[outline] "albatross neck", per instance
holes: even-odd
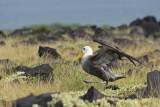
[[[92,52],[88,52],[84,54],[81,61],[82,64],[90,58],[93,54]]]

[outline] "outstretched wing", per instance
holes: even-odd
[[[123,52],[115,46],[112,45],[104,41],[96,39],[93,40],[93,41],[98,43],[102,45],[102,46],[99,47],[100,49],[95,56],[92,57],[93,62],[100,64],[104,64],[102,63],[108,64],[112,62],[113,61],[118,60],[116,59],[121,59],[121,57],[125,57],[129,59],[134,65],[137,65],[133,62],[136,61],[142,64],[141,62],[132,56],[129,55]]]

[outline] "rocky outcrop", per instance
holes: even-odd
[[[80,97],[80,98],[84,100],[88,100],[90,102],[96,101],[97,99],[101,99],[105,97],[105,95],[104,95],[97,90],[97,89],[92,86],[92,87],[88,89],[88,92],[84,95]]]
[[[5,38],[6,36],[1,30],[0,33],[0,37]]]
[[[44,56],[45,55],[55,58],[61,58],[61,57],[57,51],[56,49],[48,47],[44,47],[40,46],[39,47],[38,53],[40,57]]]
[[[111,37],[111,33],[110,35],[108,32],[101,28],[97,28],[95,29],[95,33],[93,37],[94,38],[98,38],[101,37],[99,38],[106,37]]]
[[[147,74],[147,87],[145,93],[146,96],[151,96],[158,97],[160,92],[160,71],[156,70],[155,71],[149,72]]]
[[[50,82],[54,81],[53,76],[54,76],[53,71],[53,70],[49,64],[44,64],[40,65],[36,67],[31,68],[24,66],[18,66],[14,68],[13,67],[13,72],[23,72],[25,73],[20,75],[22,76],[31,77],[29,76],[34,77],[40,77],[40,80],[46,81],[47,80],[52,81]]]
[[[54,93],[48,93],[42,94],[38,96],[35,96],[32,94],[26,97],[18,99],[14,101],[12,107],[33,107],[34,104],[36,104],[41,107],[48,107],[48,104],[47,103],[52,100],[52,94],[60,94],[56,92]],[[56,105],[56,107],[58,107],[57,105],[59,105],[59,106],[59,107],[61,107],[62,107],[62,104],[61,105],[60,104],[56,104]]]
[[[134,27],[131,31],[130,33],[131,35],[136,34],[143,34],[147,37],[154,34],[155,33],[160,32],[160,26],[158,22],[154,16],[147,16],[142,19],[139,19],[139,18],[130,23],[130,27]],[[136,29],[135,27],[136,25]],[[138,29],[137,27],[138,25]],[[143,32],[142,30],[143,28]]]

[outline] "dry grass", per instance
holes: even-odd
[[[17,65],[21,64],[26,66],[33,67],[45,63],[49,63],[54,69],[54,76],[55,80],[52,84],[48,82],[42,83],[44,82],[28,82],[20,79],[20,83],[9,82],[5,83],[2,81],[9,76],[1,72],[0,71],[0,75],[2,75],[2,79],[0,83],[0,96],[1,100],[14,100],[18,98],[24,97],[32,93],[36,95],[43,93],[50,92],[62,92],[66,93],[75,92],[76,96],[80,90],[80,95],[87,91],[88,88],[93,85],[99,90],[102,90],[103,84],[87,84],[82,81],[85,80],[99,80],[99,79],[88,74],[83,71],[81,65],[74,65],[73,63],[75,58],[80,51],[83,46],[87,45],[92,46],[93,50],[97,50],[98,43],[94,43],[90,40],[79,39],[75,40],[65,41],[59,41],[52,43],[38,43],[38,45],[30,45],[18,44],[23,38],[9,38],[5,39],[6,45],[0,47],[0,59],[9,59],[12,61],[16,62]],[[125,65],[117,69],[112,69],[115,73],[123,75],[127,71],[132,68],[136,68],[142,72],[142,75],[134,74],[126,78],[108,84],[111,85],[118,85],[123,88],[136,86],[143,85],[146,81],[146,76],[148,72],[155,70],[160,70],[160,65],[155,65],[151,66],[147,64],[135,66],[131,65]],[[158,41],[154,41],[151,39],[145,39],[129,38],[135,41],[139,45],[136,47],[129,47],[131,48],[120,47],[123,51],[135,57],[141,56],[152,52],[156,49],[160,49]],[[40,58],[38,55],[38,49],[40,45],[45,46],[50,46],[48,47],[56,48],[64,60],[59,59],[57,60],[49,58]],[[102,93],[109,95],[113,94],[118,96],[127,95],[135,92],[131,88],[131,91],[125,90],[114,91],[108,90]],[[117,106],[123,106],[127,104],[129,105],[133,103],[136,107],[138,103],[138,105],[142,105],[143,101],[136,100],[134,101],[119,101]],[[158,58],[158,55],[151,60],[154,62],[156,62]],[[114,44],[110,39],[105,39],[105,40]],[[160,102],[158,99],[151,99],[151,101],[155,100]],[[148,104],[150,105],[155,104],[152,102]],[[144,105],[147,105],[146,101]],[[125,61],[129,63],[129,61]],[[10,66],[7,67],[10,68]]]

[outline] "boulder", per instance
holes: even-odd
[[[91,36],[91,34],[87,31],[91,31],[91,29],[90,28],[85,26],[82,26],[77,29],[72,31],[71,35],[70,35],[73,39],[78,38],[90,38]]]
[[[48,55],[54,58],[61,58],[61,57],[57,51],[56,49],[48,47],[45,47],[39,46],[39,48],[38,52],[40,57],[42,57],[44,55]]]
[[[153,16],[147,16],[142,19],[138,18],[135,20],[131,22],[129,26],[131,27],[132,26],[140,26],[145,23],[153,23],[158,24],[158,23],[155,17]]]
[[[58,31],[58,32],[51,34],[47,37],[47,40],[58,40],[62,39],[62,35],[66,33],[63,31]]]
[[[2,32],[4,31],[0,31],[0,37],[5,38],[7,36]]]
[[[160,71],[156,70],[155,71],[149,72],[147,74],[147,87],[145,93],[145,95],[150,96],[158,97],[160,92]]]
[[[100,28],[96,28],[95,30],[95,34],[94,34],[93,38],[98,38],[101,37],[99,38],[104,37],[111,37],[111,35],[106,31]]]
[[[84,95],[79,97],[84,100],[88,100],[90,102],[97,101],[95,100],[101,99],[105,97],[105,95],[104,95],[98,91],[95,87],[91,86],[91,88],[89,88],[87,93]]]
[[[24,66],[18,66],[14,68],[13,67],[13,72],[23,72],[25,73],[20,75],[23,76],[28,76],[26,77],[31,76],[35,77],[39,76],[40,78],[40,80],[45,80],[43,81],[48,80],[49,80],[53,81],[54,79],[53,80],[54,73],[53,75],[53,70],[49,64],[42,64],[42,65],[32,68],[31,68]]]
[[[0,41],[0,46],[4,46],[6,44],[5,41]]]
[[[137,19],[131,22],[129,26],[131,27],[134,26],[139,26],[143,24],[143,21],[139,18],[137,18]]]
[[[160,32],[160,26],[155,17],[153,16],[147,16],[142,19],[139,19],[139,18],[134,21],[130,23],[130,27],[134,27],[132,26],[137,27],[138,25],[138,28],[133,28],[130,33],[130,34],[134,35],[132,34],[141,34],[139,35],[143,34],[147,37],[154,34],[155,33]],[[142,30],[143,28],[143,32]]]
[[[157,32],[160,32],[160,26],[156,23],[145,23],[140,26],[142,27],[144,32],[145,32],[145,36],[148,37],[148,36],[153,34]]]
[[[143,22],[152,23],[158,23],[155,17],[153,16],[147,16],[143,18]]]
[[[30,34],[32,30],[27,28],[22,28],[24,29],[17,29],[13,31],[13,32],[8,35],[10,37],[14,37],[21,36],[25,37],[29,34]]]
[[[155,34],[153,35],[154,39],[159,39],[160,38],[160,34]]]
[[[128,28],[129,27],[125,24],[117,27],[119,30],[124,30]]]
[[[48,107],[48,104],[47,103],[52,100],[52,94],[60,94],[56,92],[54,93],[48,93],[42,94],[38,96],[35,96],[32,94],[26,97],[18,99],[14,101],[13,100],[13,104],[12,107],[33,107],[33,104],[36,104],[41,107]],[[58,103],[57,103],[57,105],[61,105]],[[62,106],[58,106],[60,107],[62,107]],[[57,106],[55,106],[57,107],[59,107]]]

